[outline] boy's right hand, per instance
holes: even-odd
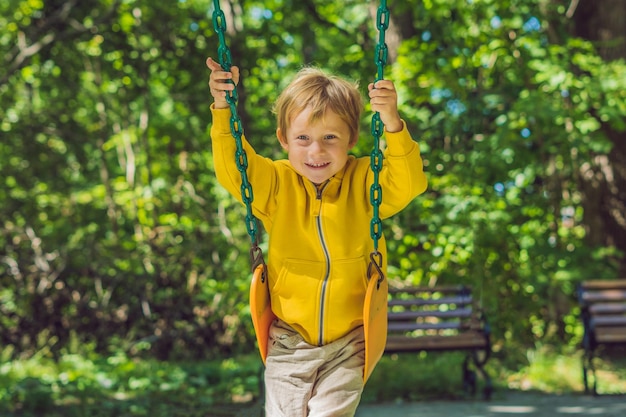
[[[229,107],[226,97],[228,93],[236,88],[234,87],[238,84],[240,72],[238,67],[232,66],[230,72],[224,71],[219,63],[209,57],[206,61],[206,65],[211,71],[209,81],[210,92],[214,99],[215,108],[225,108]],[[232,80],[234,83],[229,83],[228,80]]]

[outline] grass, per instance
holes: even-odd
[[[256,356],[250,356],[203,362],[185,363],[167,363],[150,360],[137,360],[121,355],[104,358],[87,358],[76,355],[67,355],[57,362],[43,358],[8,362],[0,365],[0,415],[31,417],[44,415],[54,417],[103,416],[207,416],[207,410],[242,402],[251,402],[259,391],[260,368]]]
[[[0,363],[0,415],[8,417],[62,416],[127,417],[135,416],[168,417],[184,416],[188,417],[229,416],[248,408],[252,409],[259,396],[260,363],[257,355],[193,363],[166,363],[149,360],[137,360],[120,354],[107,358],[66,355],[57,362],[44,358]],[[463,355],[457,351],[416,355],[406,354],[383,357],[365,389],[363,396],[363,403],[395,401],[419,401],[433,399],[458,399],[464,397],[461,374]],[[515,370],[507,370],[496,356],[489,361],[488,369],[496,386],[496,399],[499,391],[510,390],[530,390],[556,394],[581,392],[583,388],[581,370],[581,352],[556,352],[548,349],[527,352],[527,365]],[[604,353],[597,361],[599,392],[604,393],[626,393],[626,356],[622,350]]]
[[[367,384],[363,394],[362,402],[415,401],[419,401],[434,398],[440,398],[451,399],[463,397],[462,374],[462,365],[464,356],[461,352],[432,353],[412,354],[404,354],[383,356]]]
[[[559,353],[548,350],[530,351],[528,355],[528,365],[517,372],[508,374],[506,380],[508,388],[523,390],[536,390],[544,392],[558,394],[584,391],[582,364],[582,351]],[[599,394],[621,394],[626,393],[626,348],[618,348],[600,350],[594,362],[596,369],[598,389]]]

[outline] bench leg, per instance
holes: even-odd
[[[588,371],[588,357],[586,351],[583,355],[582,360],[582,372],[584,388],[584,392],[586,395],[589,394],[589,390]]]
[[[583,364],[583,379],[585,394],[591,394],[597,397],[597,380],[596,371],[594,363],[594,353],[593,349],[586,349],[582,360]],[[590,375],[593,380],[590,390]]]
[[[483,396],[485,400],[490,400],[493,392],[493,386],[491,377],[488,372],[483,368],[489,358],[490,354],[490,350],[485,350],[487,351],[482,352],[482,357],[479,357],[479,352],[475,351],[472,352],[472,357],[474,364],[484,381]]]
[[[476,372],[470,368],[469,361],[470,363],[470,356],[469,354],[465,357],[462,368],[463,382],[463,388],[465,393],[474,397],[476,393],[476,387],[477,383],[476,379]]]
[[[469,395],[475,396],[478,382],[477,372],[484,382],[483,393],[483,398],[486,400],[490,400],[493,392],[492,380],[488,372],[483,368],[489,356],[484,351],[482,359],[479,352],[473,351],[467,355],[463,363],[463,387],[465,392]]]

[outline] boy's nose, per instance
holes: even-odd
[[[321,143],[318,141],[313,141],[311,144],[310,148],[310,152],[314,154],[319,154],[323,153],[324,149],[322,143]]]

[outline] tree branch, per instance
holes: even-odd
[[[579,0],[571,0],[569,7],[565,14],[568,19],[571,19],[573,16],[579,3]]]

